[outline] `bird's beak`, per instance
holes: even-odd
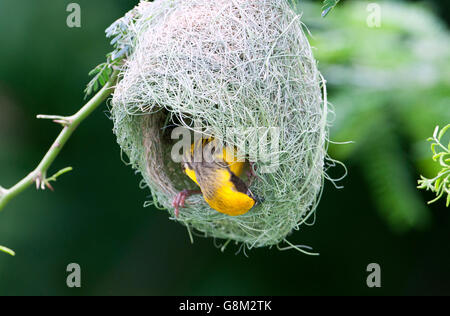
[[[254,199],[255,203],[256,204],[263,203],[265,199],[263,197],[259,196],[258,196],[254,194],[249,190],[247,191],[247,195],[248,195]]]

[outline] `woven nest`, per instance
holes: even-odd
[[[143,186],[151,189],[153,205],[169,210],[172,218],[187,226],[190,232],[197,231],[205,236],[241,242],[250,248],[279,244],[293,229],[297,229],[313,214],[321,192],[324,176],[327,107],[321,91],[324,86],[299,16],[295,14],[286,0],[253,1],[249,0],[161,0],[153,2],[141,2],[133,11],[135,18],[129,31],[134,32],[133,51],[122,68],[122,72],[112,100],[111,112],[118,143],[129,158],[130,164],[143,175]],[[200,195],[189,197],[178,218],[174,216],[173,199],[181,189],[195,188],[195,184],[182,172],[180,165],[171,158],[171,150],[176,140],[171,140],[171,131],[178,125],[193,131],[195,125],[201,133],[213,136],[231,146],[236,146],[245,158],[258,157],[255,166],[257,177],[252,183],[250,189],[265,200],[243,215],[232,217],[212,210]],[[260,131],[269,128],[279,131],[276,149],[261,153],[256,147],[247,145],[261,140]],[[234,139],[227,137],[231,127],[240,131]]]

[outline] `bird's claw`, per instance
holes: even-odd
[[[201,191],[195,190],[190,190],[184,189],[177,194],[173,200],[172,205],[175,209],[175,217],[178,217],[179,215],[179,208],[182,207],[182,208],[185,207],[185,202],[186,198],[193,194],[197,194],[201,193]]]
[[[175,216],[178,217],[179,215],[179,208],[185,206],[185,201],[188,195],[189,195],[189,191],[185,189],[185,190],[180,191],[175,197],[172,203],[172,205],[175,209]]]

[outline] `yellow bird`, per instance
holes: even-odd
[[[183,171],[200,187],[200,190],[183,190],[176,196],[173,202],[175,209],[175,215],[178,216],[179,211],[179,207],[184,207],[185,200],[189,195],[196,194],[202,194],[205,200],[211,207],[219,212],[232,216],[242,215],[249,211],[257,201],[255,197],[250,191],[244,182],[239,176],[243,173],[245,161],[237,161],[236,156],[236,149],[225,146],[221,151],[216,140],[212,138],[201,139],[193,143],[190,150],[183,155],[182,164]]]

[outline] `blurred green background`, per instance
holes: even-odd
[[[434,195],[414,189],[420,173],[431,177],[435,171],[426,138],[431,136],[435,126],[450,123],[450,42],[448,1],[376,1],[381,7],[381,28],[369,28],[366,21],[369,14],[366,1],[344,1],[324,19],[320,17],[320,3],[299,1],[297,7],[304,11],[303,20],[310,29],[320,69],[329,83],[329,99],[336,111],[330,138],[335,142],[355,141],[346,145],[331,145],[329,153],[346,164],[350,174],[340,183],[344,189],[336,189],[331,182],[326,182],[315,225],[302,227],[290,236],[290,242],[312,246],[321,253],[320,257],[309,257],[293,250],[257,249],[235,255],[238,247],[230,246],[222,254],[210,239],[197,238],[191,246],[185,227],[168,220],[167,212],[141,206],[150,194],[138,188],[139,177],[122,163],[105,105],[81,125],[57,159],[50,172],[71,165],[75,171],[61,177],[55,185],[56,192],[28,190],[10,203],[0,215],[0,244],[13,248],[17,254],[16,258],[0,253],[0,295],[314,295],[450,294],[450,211],[443,200],[429,206],[425,203]],[[134,6],[138,1],[79,0],[82,15],[81,28],[67,28],[66,23],[68,1],[0,0],[0,185],[10,187],[34,168],[60,130],[56,124],[34,119],[37,114],[73,114],[81,105],[88,72],[112,49],[104,36],[104,29]],[[66,285],[66,266],[73,261],[81,265],[82,288],[69,290]],[[381,266],[382,288],[372,290],[366,286],[366,266],[373,261]],[[338,167],[328,170],[331,177],[339,177],[344,170]]]

